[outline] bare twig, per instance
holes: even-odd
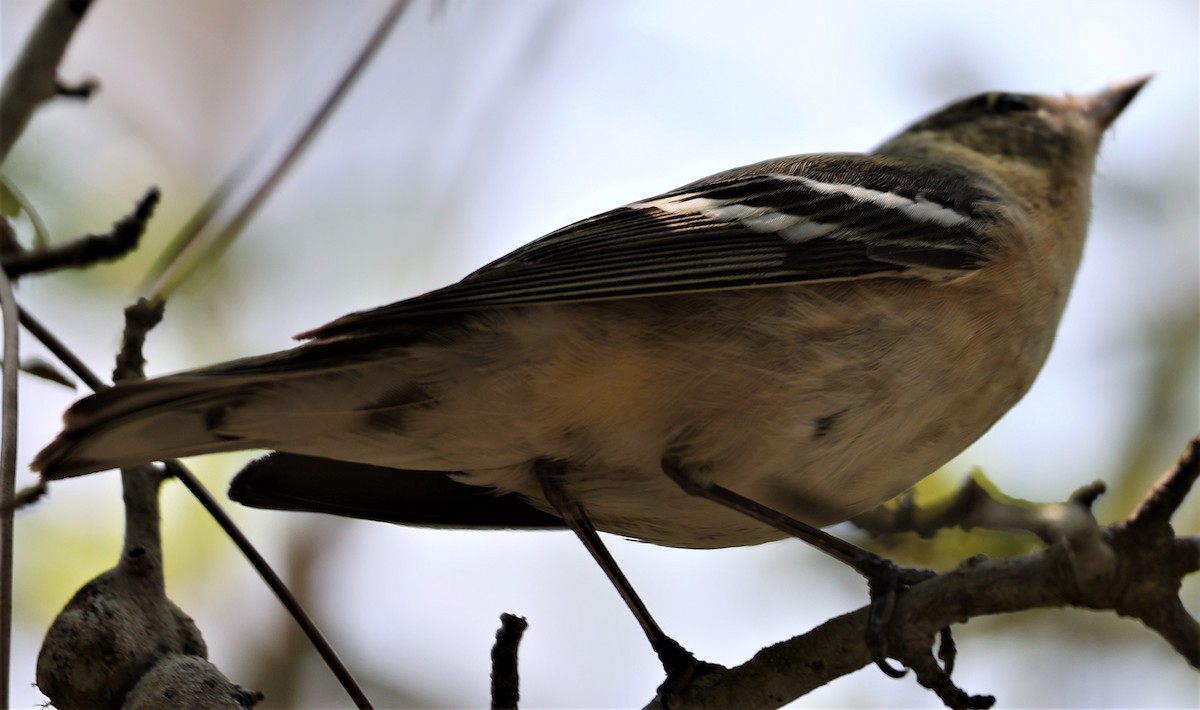
[[[22,326],[41,343],[63,364],[85,384],[91,391],[97,391],[108,386],[54,334],[25,309],[19,307],[19,319]]]
[[[22,358],[19,364],[21,372],[60,385],[69,389],[75,389],[75,382],[50,362],[37,356]]]
[[[1101,530],[1092,513],[1091,506],[1106,488],[1102,482],[1094,482],[1075,491],[1066,503],[1037,504],[998,497],[972,478],[965,481],[956,494],[947,501],[920,508],[915,505],[911,496],[904,497],[896,507],[883,506],[856,517],[853,522],[874,535],[889,535],[904,532],[915,532],[926,539],[940,530],[956,527],[968,530],[978,527],[995,530],[1025,531],[1036,535],[1046,544],[1064,543],[1070,553],[1081,582],[1096,579],[1112,570],[1112,553],[1102,538]]]
[[[501,626],[496,635],[496,640],[491,653],[492,666],[491,683],[491,710],[516,710],[519,703],[518,647],[528,623],[524,618],[506,613],[500,615]]]
[[[40,273],[58,269],[84,267],[101,261],[121,258],[136,247],[159,200],[160,194],[157,188],[150,188],[137,204],[134,211],[114,223],[112,229],[107,233],[85,235],[61,245],[39,250],[26,250],[0,255],[0,264],[11,279],[32,273]]]
[[[1136,617],[1167,640],[1194,667],[1200,669],[1200,626],[1184,607],[1178,595],[1180,581],[1183,575],[1200,570],[1200,539],[1193,537],[1176,537],[1170,521],[1200,477],[1200,435],[1191,440],[1172,468],[1162,475],[1124,523],[1123,531],[1133,538],[1144,551],[1174,553],[1165,563],[1139,567],[1146,593],[1126,597],[1117,612]]]
[[[358,708],[372,708],[369,700],[322,632],[284,583],[214,497],[192,473],[177,461],[169,461],[165,463],[168,471],[182,482],[250,562],[252,566],[302,629],[312,645],[336,677]]]
[[[153,299],[162,299],[169,295],[199,262],[200,253],[213,257],[220,255],[231,245],[315,137],[381,46],[408,6],[408,0],[393,0],[392,4],[371,35],[320,106],[269,174],[225,225],[215,229],[215,234],[204,240],[200,239],[202,231],[207,228],[220,203],[233,189],[233,181],[248,172],[248,164],[239,165],[230,177],[221,183],[212,197],[207,200],[167,247],[151,271],[141,290]],[[189,252],[201,250],[195,257],[188,258]]]
[[[9,679],[11,652],[14,524],[18,407],[19,317],[11,281],[0,272],[0,311],[3,317],[3,346],[2,389],[0,393],[0,707],[9,707]]]
[[[4,161],[38,106],[61,94],[57,70],[68,44],[91,2],[87,0],[50,0],[38,23],[23,47],[22,52],[6,76],[0,92],[0,164]]]
[[[64,98],[87,99],[99,88],[99,82],[92,77],[76,83],[68,84],[60,79],[57,84],[56,91],[57,95]]]
[[[12,502],[12,508],[14,512],[34,504],[45,496],[47,492],[47,487],[45,481],[39,481],[33,485],[28,486],[16,492],[15,496]]]
[[[1161,477],[1142,501],[1128,521],[1128,525],[1141,525],[1169,520],[1180,506],[1200,475],[1200,435],[1192,439],[1184,453],[1172,468]]]
[[[145,359],[143,353],[146,336],[162,319],[165,309],[164,302],[153,302],[140,298],[136,304],[125,309],[125,325],[121,348],[116,358],[113,376],[114,382],[125,380],[139,380],[144,378]]]

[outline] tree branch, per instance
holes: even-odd
[[[0,272],[0,310],[2,317],[3,345],[0,396],[0,706],[9,707],[9,674],[11,666],[12,597],[13,586],[14,522],[18,412],[19,332],[19,316],[11,280]]]
[[[3,162],[35,111],[41,104],[60,95],[78,96],[90,94],[90,83],[64,90],[57,74],[58,66],[77,27],[91,4],[91,0],[51,0],[16,61],[7,75],[0,93],[0,165]]]
[[[193,250],[213,258],[225,252],[266,201],[321,130],[356,80],[361,75],[409,6],[409,0],[393,0],[372,34],[364,44],[332,89],[264,179],[240,205],[227,223],[215,228],[211,222],[221,204],[225,201],[235,186],[249,171],[251,163],[258,156],[251,154],[225,179],[163,251],[140,290],[154,299],[166,299],[198,263],[197,259],[187,257]],[[212,234],[201,234],[205,229],[212,229]]]
[[[107,233],[84,235],[60,245],[43,249],[11,251],[0,256],[0,266],[12,280],[31,273],[40,273],[59,269],[85,267],[101,261],[118,259],[126,255],[136,247],[160,198],[159,189],[151,187],[137,204],[133,212],[116,221]]]
[[[1193,537],[1177,537],[1160,515],[1176,509],[1200,465],[1200,437],[1191,441],[1180,460],[1128,520],[1098,530],[1105,545],[1112,553],[1110,566],[1100,574],[1082,579],[1067,544],[1057,544],[1037,553],[1003,560],[971,559],[954,569],[913,587],[898,599],[888,642],[893,655],[915,670],[918,681],[925,685],[938,682],[930,650],[943,627],[981,616],[1043,608],[1078,607],[1135,617],[1171,644],[1190,665],[1200,669],[1200,627],[1177,598],[1183,577],[1200,569],[1200,541]],[[836,679],[872,663],[866,640],[867,606],[824,623],[808,633],[763,649],[741,666],[711,674],[676,696],[685,708],[778,708]],[[1149,509],[1157,512],[1158,524],[1146,524]],[[645,707],[662,708],[658,697]]]
[[[1151,489],[1126,523],[1132,526],[1162,524],[1169,521],[1195,483],[1200,474],[1200,435],[1190,441],[1188,447],[1175,465],[1162,476]]]
[[[491,710],[517,710],[519,702],[518,646],[529,623],[523,618],[504,612],[501,617],[501,626],[496,635],[496,640],[491,653],[492,664],[491,685]]]

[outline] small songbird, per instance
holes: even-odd
[[[790,519],[818,527],[842,521],[905,490],[973,443],[1027,392],[1047,357],[1078,267],[1089,221],[1091,176],[1101,136],[1145,84],[1145,77],[1080,97],[991,92],[961,100],[923,118],[870,153],[797,155],[735,168],[564,227],[437,291],[339,319],[299,336],[307,341],[293,349],[112,387],[77,403],[65,414],[65,429],[31,464],[47,480],[151,461],[247,448],[281,452],[249,466],[233,484],[233,497],[251,504],[426,525],[515,527],[578,524],[662,545],[703,549],[758,544],[786,536],[779,526],[705,491],[727,491]]]
[[[1055,97],[993,92],[959,101],[919,121],[869,154],[799,155],[736,168],[564,227],[482,268],[456,284],[395,304],[350,315],[307,333],[299,348],[144,381],[123,383],[80,401],[67,412],[65,430],[32,463],[48,480],[173,457],[243,449],[265,449],[392,468],[400,490],[407,470],[448,472],[456,482],[519,496],[537,509],[557,515],[532,470],[537,459],[563,462],[562,489],[600,529],[664,545],[705,548],[755,544],[782,537],[779,531],[685,494],[661,471],[664,454],[706,468],[713,481],[815,526],[839,522],[905,490],[977,439],[1028,390],[1047,356],[1080,260],[1090,211],[1090,180],[1101,135],[1146,81],[1140,79],[1088,96]]]

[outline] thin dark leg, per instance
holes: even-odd
[[[894,608],[897,593],[902,589],[934,576],[932,571],[901,568],[880,556],[714,483],[705,475],[695,475],[695,469],[688,467],[669,454],[662,460],[662,468],[667,475],[688,494],[710,500],[742,513],[778,529],[809,544],[852,567],[867,579],[871,598],[871,609],[868,620],[867,639],[876,665],[884,672],[893,677],[901,677],[906,671],[892,667],[887,661],[886,625]]]
[[[691,653],[662,631],[599,537],[598,533],[580,504],[564,493],[560,480],[566,466],[559,462],[539,460],[534,463],[535,471],[547,499],[568,526],[577,536],[610,580],[635,617],[663,665],[669,679],[659,691],[664,692],[683,687],[697,671],[708,665],[699,663]]]

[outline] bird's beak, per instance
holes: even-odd
[[[1111,85],[1105,89],[1090,95],[1076,97],[1077,104],[1082,113],[1092,121],[1100,131],[1106,129],[1122,112],[1151,78],[1153,75],[1145,75],[1137,78]]]

